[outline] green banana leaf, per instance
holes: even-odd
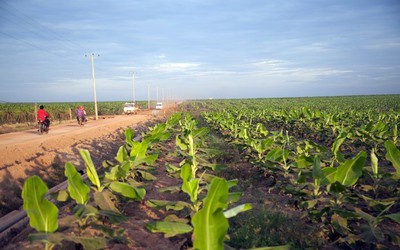
[[[67,162],[65,166],[65,175],[67,178],[68,187],[68,191],[72,199],[74,199],[77,204],[86,204],[89,198],[90,189],[83,181],[81,176],[77,171],[73,164],[69,162]]]
[[[74,242],[82,245],[83,249],[88,250],[90,250],[103,249],[107,247],[107,239],[102,237],[84,237],[74,236],[70,236],[66,238],[68,239],[66,240],[72,241]]]
[[[248,203],[247,203],[235,207],[225,211],[223,214],[224,214],[225,218],[231,218],[242,212],[244,212],[250,210],[252,207],[252,205]]]
[[[388,161],[392,162],[394,168],[395,168],[397,175],[400,175],[400,151],[396,146],[393,141],[387,141],[386,140],[385,145],[387,152],[385,156]]]
[[[193,178],[192,173],[191,165],[189,163],[185,163],[181,168],[181,177],[183,181],[181,189],[190,196],[191,202],[193,202],[197,201],[197,194],[198,196],[199,186],[200,180],[198,179]]]
[[[140,170],[136,171],[139,173],[144,180],[151,181],[157,180],[157,177],[156,177],[152,174],[146,171]]]
[[[88,177],[92,183],[92,184],[96,186],[98,191],[101,191],[102,189],[99,177],[98,176],[96,169],[90,155],[89,151],[85,149],[80,149],[79,152],[85,163]]]
[[[400,224],[400,213],[392,213],[394,214],[385,215],[384,217],[388,218],[394,221],[398,224]]]
[[[123,179],[127,178],[130,173],[131,163],[130,161],[124,161],[126,162],[122,162],[120,165],[116,165],[112,167],[111,167],[110,171],[106,172],[105,174],[105,178],[111,181],[114,181]]]
[[[335,176],[335,180],[337,181],[344,186],[353,186],[362,175],[362,169],[364,165],[366,158],[366,153],[362,150],[357,156],[350,160],[348,160],[341,164],[337,169]]]
[[[334,155],[336,160],[340,163],[344,162],[345,160],[344,156],[340,153],[340,147],[343,142],[344,142],[348,135],[348,133],[346,132],[342,132],[336,139],[333,144],[332,147],[332,151]]]
[[[273,162],[282,162],[284,158],[287,159],[289,155],[289,151],[282,148],[277,148],[270,150],[266,156],[265,155],[266,160]]]
[[[130,145],[131,146],[132,144],[134,132],[133,132],[132,128],[127,128],[124,133],[125,137],[125,140],[126,144]]]
[[[118,213],[119,213],[119,211],[116,207],[111,197],[112,195],[112,194],[109,190],[105,190],[102,192],[95,192],[93,196],[96,203],[99,207],[100,209],[105,210],[112,211]]]
[[[185,223],[175,222],[163,221],[160,221],[156,222],[151,222],[146,224],[146,228],[152,232],[157,232],[166,234],[165,235],[165,237],[172,237],[176,235],[187,233],[191,232],[193,229],[191,226]]]
[[[31,227],[36,229],[37,231],[42,232],[50,233],[55,232],[58,228],[58,209],[55,205],[45,198],[48,191],[48,187],[41,179],[41,178],[35,175],[26,179],[22,192],[23,203],[23,207],[27,214],[28,215]]]
[[[140,142],[133,141],[132,144],[132,148],[129,156],[135,160],[140,160],[145,158],[146,156],[147,151],[152,141],[144,140]]]
[[[147,206],[152,207],[158,209],[160,209],[164,207],[167,211],[170,210],[179,211],[184,209],[185,207],[190,208],[191,205],[189,203],[181,201],[176,201],[158,200],[146,200],[145,203]]]
[[[127,217],[122,214],[118,212],[115,212],[107,210],[99,210],[98,212],[97,210],[97,215],[104,217],[107,217],[111,224],[117,224],[128,220],[128,217]]]
[[[181,138],[183,137],[178,135],[176,137],[176,144],[181,150],[185,151],[189,148],[188,147],[184,139],[185,138]]]
[[[295,163],[297,168],[301,169],[311,167],[313,163],[313,157],[304,155],[301,155],[297,157]]]
[[[321,181],[321,185],[326,185],[331,184],[335,182],[335,177],[337,169],[338,168],[330,167],[326,167],[322,169],[324,173],[325,178],[324,178],[322,183]],[[324,181],[326,180],[327,182]]]
[[[129,159],[129,156],[127,151],[125,147],[123,146],[122,145],[119,149],[115,158],[119,163],[121,163]]]
[[[83,249],[90,250],[100,249],[104,249],[107,245],[107,238],[93,237],[92,237],[69,236],[65,234],[59,233],[48,234],[44,233],[35,233],[29,235],[28,238],[31,241],[46,241],[51,242],[54,244],[61,245],[63,240],[66,241],[74,242],[82,245]]]
[[[314,180],[320,180],[324,178],[324,172],[322,171],[320,159],[317,157],[314,158],[314,159],[312,171],[312,176]]]
[[[214,178],[212,182],[206,198],[205,199],[203,208],[198,211],[192,218],[191,222],[194,227],[194,249],[211,250],[223,250],[223,242],[229,226],[228,222],[223,213],[223,210],[227,208],[228,186],[226,179]]]
[[[374,177],[377,178],[378,178],[378,159],[375,153],[375,151],[373,148],[370,155],[371,161],[371,166],[373,173]]]
[[[144,196],[145,196],[146,192],[144,188],[137,188],[130,185],[126,183],[120,182],[112,182],[109,187],[110,187],[111,190],[120,194],[128,198],[139,200],[143,200]]]

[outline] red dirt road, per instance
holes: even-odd
[[[0,135],[0,217],[11,211],[20,207],[22,203],[20,196],[23,184],[26,178],[33,175],[38,175],[48,184],[49,188],[57,184],[62,181],[65,163],[69,161],[75,165],[77,169],[84,169],[84,164],[79,154],[79,149],[88,149],[96,166],[100,166],[103,160],[113,159],[119,147],[124,144],[124,130],[128,127],[134,127],[147,121],[154,118],[149,111],[143,111],[136,115],[122,116],[114,116],[102,117],[98,120],[89,120],[85,126],[79,127],[77,123],[73,121],[62,125],[52,126],[48,134],[39,135],[35,129],[19,132]]]

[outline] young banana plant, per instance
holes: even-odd
[[[251,209],[251,204],[244,204],[227,211],[225,216],[223,211],[227,208],[228,204],[240,200],[241,194],[237,193],[229,193],[229,188],[237,184],[237,181],[228,181],[217,177],[211,176],[211,184],[205,186],[200,189],[200,182],[204,179],[196,174],[200,167],[197,164],[197,151],[208,132],[208,129],[197,128],[195,121],[186,117],[180,124],[182,129],[182,133],[176,137],[176,142],[182,153],[185,158],[180,169],[180,176],[182,180],[181,190],[189,195],[192,204],[180,201],[164,201],[156,200],[145,202],[152,207],[166,207],[170,209],[179,210],[189,207],[193,227],[187,224],[190,222],[180,218],[174,218],[168,217],[163,220],[149,223],[145,226],[152,232],[160,232],[164,233],[166,237],[193,231],[193,235],[196,239],[195,244],[195,248],[202,249],[222,249],[225,235],[228,228],[227,218],[232,217],[239,213]],[[207,195],[203,200],[199,200],[199,194],[203,191],[207,191]]]

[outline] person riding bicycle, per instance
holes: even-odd
[[[42,105],[40,105],[39,110],[37,112],[37,117],[39,122],[43,122],[45,124],[48,129],[50,125],[50,119],[49,121],[50,114],[44,110],[44,106]]]
[[[81,117],[82,121],[82,122],[86,122],[86,112],[83,106],[78,106],[76,112],[76,117],[79,124],[79,120]]]

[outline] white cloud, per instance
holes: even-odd
[[[166,72],[177,72],[188,71],[197,69],[200,65],[201,64],[195,63],[162,63],[154,66],[154,69],[159,71]]]
[[[248,76],[265,78],[274,79],[278,81],[290,82],[309,81],[314,81],[324,77],[341,75],[351,73],[351,70],[347,70],[325,67],[307,67],[303,66],[299,67],[295,62],[291,62],[282,60],[262,60],[261,61],[249,64],[248,71],[242,73]]]
[[[396,49],[400,48],[400,42],[394,41],[384,41],[380,42],[376,42],[375,44],[369,44],[365,46],[364,47],[364,48],[369,49]]]
[[[298,50],[304,52],[309,52],[316,53],[327,52],[331,50],[330,46],[328,43],[320,42],[314,42],[314,43],[303,45],[296,48],[294,48],[294,50]]]
[[[253,65],[258,66],[276,66],[281,65],[285,63],[285,61],[281,60],[264,60],[257,62],[253,63]]]

